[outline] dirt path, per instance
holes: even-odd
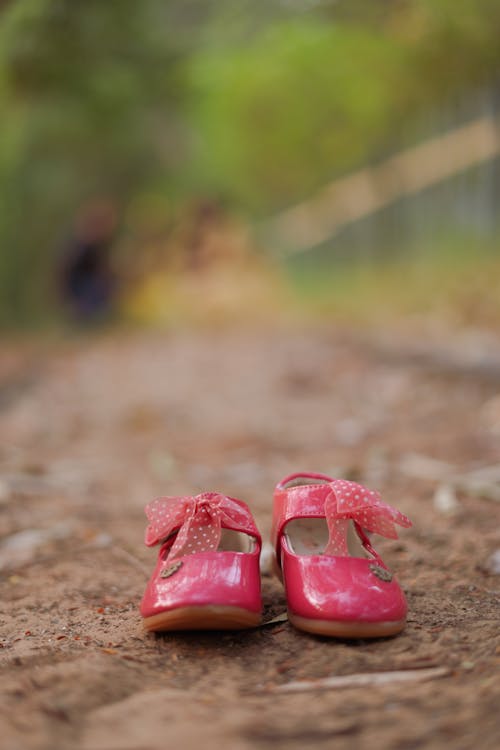
[[[391,357],[344,334],[324,331],[118,335],[48,348],[4,346],[0,366],[0,529],[2,703],[5,711],[0,730],[3,750],[154,750],[228,747],[232,750],[299,748],[443,748],[492,750],[500,746],[499,609],[500,578],[491,568],[491,556],[500,546],[499,503],[490,498],[496,486],[458,492],[455,504],[444,489],[435,503],[437,479],[448,467],[418,458],[422,455],[452,464],[451,475],[500,461],[500,382],[466,373],[425,369],[420,360]],[[272,487],[285,473],[300,469],[341,474],[381,489],[384,498],[414,518],[414,528],[401,534],[401,540],[377,545],[404,584],[410,604],[409,626],[400,637],[372,642],[331,641],[298,633],[286,622],[245,633],[145,636],[136,609],[156,553],[142,546],[144,504],[157,495],[216,489],[250,503],[265,538],[269,530]],[[447,676],[426,682],[284,694],[272,691],[278,686],[295,680],[426,667],[446,667]],[[266,618],[286,610],[281,585],[266,575],[264,585]]]

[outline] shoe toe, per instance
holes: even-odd
[[[401,621],[406,617],[407,607],[404,595],[398,583],[392,574],[373,560],[351,557],[311,556],[300,556],[287,554],[283,562],[283,574],[289,609],[294,614],[304,618],[320,620],[369,623]]]
[[[160,562],[149,582],[141,604],[141,613],[143,617],[149,617],[158,613],[186,606],[225,606],[238,607],[260,613],[261,605],[260,580],[258,562],[258,555],[227,552],[208,552],[189,555],[170,565]]]

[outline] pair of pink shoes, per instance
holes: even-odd
[[[408,528],[412,524],[406,516],[381,501],[379,494],[356,483],[313,473],[298,473],[285,478],[275,489],[272,540],[275,553],[275,571],[285,586],[290,622],[299,629],[317,634],[347,638],[362,638],[394,635],[405,627],[407,608],[405,598],[396,579],[371,545],[366,532],[374,532],[389,538],[397,538],[395,523]],[[140,606],[147,631],[250,628],[260,624],[262,607],[259,564],[261,537],[248,507],[242,501],[216,493],[204,493],[195,497],[165,497],[156,499],[145,508],[149,523],[145,539],[147,546],[161,544],[158,561]]]

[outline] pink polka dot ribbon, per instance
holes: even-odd
[[[178,532],[168,555],[169,560],[193,553],[217,550],[220,540],[222,526],[238,530],[248,530],[248,517],[243,507],[233,499],[217,493],[205,493],[194,497],[161,497],[154,500],[146,506],[145,511],[149,521],[145,536],[145,545],[152,546],[166,539],[172,534]]]
[[[344,480],[334,480],[329,483],[331,490],[325,501],[325,513],[329,530],[329,541],[325,550],[325,554],[344,556],[348,555],[347,542],[347,529],[349,520],[355,521],[365,530],[376,533],[387,538],[398,539],[395,524],[405,527],[409,527],[413,524],[405,515],[382,501],[378,492],[368,489],[357,483]]]

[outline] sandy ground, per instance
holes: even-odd
[[[434,353],[450,346],[450,340],[390,341],[390,346],[328,328],[305,330],[232,331],[166,334],[108,334],[50,345],[3,343],[0,364],[0,452],[1,700],[3,711],[0,728],[3,750],[154,750],[228,747],[234,750],[297,748],[380,749],[445,748],[486,750],[500,747],[499,612],[500,581],[492,556],[500,547],[498,477],[474,485],[461,483],[456,495],[446,488],[461,474],[500,462],[500,378],[495,368],[448,366]],[[297,632],[286,621],[245,632],[144,635],[137,608],[157,551],[143,547],[144,504],[157,495],[217,490],[248,501],[267,539],[273,486],[285,473],[297,470],[319,470],[355,479],[381,490],[384,499],[412,517],[415,525],[396,542],[382,541],[377,545],[406,588],[410,609],[407,631],[395,638],[372,641],[334,641]],[[343,675],[441,667],[446,675],[425,682],[281,693],[276,689],[289,682]],[[281,584],[264,575],[265,619],[286,611]],[[487,339],[488,356],[500,353],[500,343]],[[454,356],[466,348],[452,341]],[[421,353],[411,356],[417,342]]]

